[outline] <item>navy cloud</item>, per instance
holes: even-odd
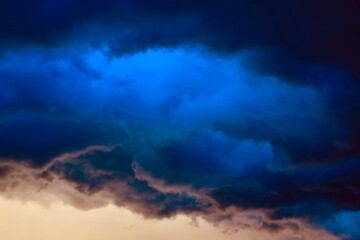
[[[5,179],[11,170],[7,165],[9,160],[25,163],[43,172],[36,177],[52,182],[56,178],[66,181],[78,191],[89,196],[106,191],[117,205],[126,206],[149,217],[168,217],[180,212],[210,216],[230,207],[246,210],[271,209],[268,225],[285,218],[310,218],[313,222],[325,221],[339,211],[358,211],[358,170],[356,120],[346,118],[349,114],[354,117],[357,102],[351,102],[347,99],[358,97],[348,89],[352,80],[345,73],[315,86],[294,85],[274,77],[259,75],[242,65],[252,53],[238,53],[226,58],[201,49],[179,48],[154,50],[118,58],[107,55],[106,50],[89,51],[82,49],[83,56],[75,56],[58,48],[43,56],[40,49],[22,53],[6,53],[1,65],[2,86],[1,105],[1,154],[4,164],[1,177]],[[58,155],[96,145],[110,146],[112,151],[95,150],[61,161],[55,160]],[[277,231],[290,226],[286,224],[275,227]],[[348,103],[347,109],[341,103]]]
[[[9,179],[21,164],[38,179],[48,183],[60,179],[88,198],[101,193],[119,206],[126,206],[149,217],[169,217],[179,213],[198,215],[215,222],[219,219],[232,219],[233,207],[238,212],[259,210],[267,213],[267,220],[262,222],[262,228],[277,232],[284,228],[299,231],[300,227],[292,222],[278,224],[285,219],[299,218],[323,226],[337,234],[346,233],[357,239],[359,234],[354,227],[359,209],[360,98],[358,46],[359,6],[356,1],[304,1],[300,3],[284,1],[230,1],[223,3],[212,1],[98,1],[23,1],[0,2],[0,42],[1,46],[0,75],[0,179]],[[106,146],[108,150],[91,150],[71,157],[58,157],[92,146]]]
[[[250,1],[229,1],[225,3],[218,1],[140,1],[112,0],[100,1],[96,0],[88,1],[64,1],[60,3],[51,0],[45,1],[38,0],[30,2],[18,0],[16,1],[2,1],[1,6],[1,30],[0,38],[4,46],[29,44],[53,46],[79,38],[97,44],[104,42],[112,43],[114,52],[132,52],[150,47],[162,47],[177,46],[186,43],[201,43],[221,52],[232,52],[248,48],[263,48],[276,49],[273,58],[285,55],[288,60],[277,62],[276,67],[269,70],[276,73],[287,71],[289,66],[299,63],[312,64],[325,64],[348,70],[358,75],[359,50],[356,44],[359,40],[358,28],[359,24],[359,5],[357,1],[304,1],[296,3],[280,0],[270,2],[266,1],[259,1],[255,3]],[[294,59],[294,63],[289,63],[289,59]]]
[[[352,139],[346,135],[348,126],[339,126],[338,132],[333,133],[333,125],[337,123],[328,112],[327,96],[316,88],[292,86],[275,78],[254,75],[242,68],[238,60],[241,56],[234,56],[232,60],[222,59],[208,53],[192,53],[187,50],[158,50],[107,61],[105,56],[100,52],[86,55],[80,64],[69,55],[67,59],[56,57],[49,59],[45,57],[28,62],[26,67],[19,73],[16,68],[18,64],[22,64],[20,57],[15,55],[6,62],[7,66],[2,68],[4,92],[2,96],[4,131],[11,121],[16,121],[16,116],[25,114],[29,118],[48,119],[48,122],[63,124],[67,122],[90,124],[86,131],[99,132],[98,138],[123,138],[127,132],[133,137],[138,135],[145,141],[158,141],[170,138],[183,138],[192,132],[216,129],[238,139],[270,142],[275,150],[290,162],[323,161],[321,154],[318,158],[315,153],[327,154],[322,151],[337,143],[345,145]],[[348,153],[346,148],[337,147],[330,149],[340,155]],[[301,150],[304,144],[315,159],[308,159]],[[20,121],[24,121],[24,128],[36,131],[37,127],[31,127],[31,121],[25,121],[20,117]],[[83,68],[93,69],[87,72]],[[292,127],[298,123],[297,129]],[[322,141],[324,134],[326,140]]]

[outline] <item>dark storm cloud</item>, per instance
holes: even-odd
[[[202,216],[214,222],[232,219],[236,212],[225,213],[231,207],[236,207],[237,211],[254,211],[261,209],[271,209],[270,219],[264,220],[255,214],[251,215],[255,222],[261,222],[261,229],[273,232],[280,232],[286,229],[297,232],[302,228],[298,224],[290,222],[276,222],[297,217],[311,218],[315,223],[325,221],[338,212],[343,210],[354,211],[360,208],[357,199],[359,198],[358,185],[359,163],[358,159],[350,160],[324,167],[294,169],[290,173],[274,172],[268,169],[265,161],[261,160],[254,164],[243,158],[252,158],[251,147],[246,145],[239,151],[236,145],[225,147],[227,152],[237,151],[240,155],[236,158],[230,159],[240,161],[238,166],[229,168],[224,161],[224,156],[217,153],[222,144],[229,144],[229,139],[223,138],[201,141],[197,136],[194,142],[170,142],[157,148],[150,148],[154,155],[145,157],[146,153],[132,152],[130,146],[118,146],[110,150],[98,150],[88,151],[74,157],[69,157],[53,162],[41,175],[62,179],[73,185],[76,190],[90,197],[98,192],[106,192],[111,201],[121,206],[126,206],[149,217],[162,218],[172,216],[177,213],[185,213]],[[239,221],[237,228],[247,225],[246,221]],[[211,141],[215,141],[218,147],[212,146]],[[265,147],[260,144],[257,150]],[[149,162],[149,157],[156,158]],[[188,150],[180,149],[186,146]],[[204,159],[210,159],[204,164]]]
[[[221,1],[96,1],[28,1],[17,0],[0,2],[0,41],[2,53],[0,67],[0,188],[4,195],[29,188],[29,184],[56,194],[61,199],[83,209],[102,206],[108,202],[127,207],[148,217],[169,217],[179,213],[200,216],[215,223],[231,222],[237,227],[258,227],[273,232],[303,232],[304,219],[327,227],[338,233],[346,232],[358,236],[351,224],[331,224],[329,220],[351,215],[350,219],[356,219],[359,208],[360,107],[359,56],[360,5],[355,1]],[[65,185],[66,191],[58,190],[59,182]]]
[[[259,226],[263,229],[277,232],[296,231],[290,219],[300,217],[314,221],[324,221],[340,211],[358,211],[358,145],[356,130],[357,101],[356,88],[346,74],[332,75],[333,79],[320,83],[316,86],[292,84],[273,77],[262,76],[241,67],[251,53],[240,54],[222,58],[208,52],[192,49],[152,50],[120,58],[108,57],[106,51],[75,48],[83,55],[77,56],[61,48],[48,51],[31,49],[22,53],[6,53],[0,66],[2,94],[0,100],[2,109],[0,126],[2,183],[3,194],[15,194],[16,189],[29,189],[28,183],[54,193],[65,201],[83,209],[102,206],[109,202],[128,207],[148,217],[169,217],[179,213],[201,216],[213,222],[235,222],[234,228]],[[232,219],[244,211],[267,211],[267,217],[252,213],[238,221]],[[57,190],[59,181],[69,187],[65,193]],[[105,147],[85,150],[75,154],[71,152],[98,145]],[[325,210],[331,213],[324,215]]]
[[[61,161],[54,160],[48,167],[43,170],[39,176],[41,178],[52,181],[57,177],[73,185],[76,190],[86,195],[90,196],[98,192],[107,192],[109,198],[110,194],[110,201],[120,206],[124,206],[129,207],[133,210],[142,214],[147,217],[158,218],[170,217],[178,213],[188,213],[193,214],[205,211],[203,203],[185,193],[182,194],[162,192],[150,186],[148,182],[140,179],[136,177],[133,166],[135,154],[126,147],[121,146],[117,146],[111,149],[98,149],[87,151],[76,156],[64,157]]]
[[[109,133],[93,123],[87,123],[85,122],[79,123],[75,121],[58,121],[47,118],[39,117],[34,117],[21,115],[16,118],[11,118],[2,122],[0,126],[0,136],[1,145],[0,150],[2,158],[11,158],[30,162],[35,165],[42,165],[63,152],[69,151],[101,143],[112,142],[114,137],[109,135]]]
[[[71,75],[60,71],[68,66],[63,66],[45,56],[30,55],[26,60],[9,55],[0,67],[1,80],[0,85],[2,93],[0,99],[1,114],[0,129],[0,154],[1,158],[27,161],[36,166],[40,166],[46,163],[61,153],[84,148],[90,145],[109,144],[127,137],[125,132],[118,128],[114,133],[112,124],[103,125],[103,120],[90,116],[84,117],[83,113],[88,107],[88,102],[83,102],[85,97],[82,93],[85,89],[79,86],[80,79],[84,79],[84,75],[74,62],[70,64]],[[74,108],[74,100],[79,104]],[[62,80],[57,81],[60,77]]]
[[[78,35],[88,30],[92,24],[100,24],[87,36],[91,38],[106,37],[101,41],[110,41],[105,38],[111,38],[114,45],[114,50],[122,52],[141,50],[151,47],[172,46],[184,43],[199,43],[207,45],[214,49],[227,52],[231,52],[246,48],[267,48],[276,50],[274,57],[279,60],[275,67],[266,69],[274,74],[287,73],[289,68],[297,69],[291,62],[280,60],[284,58],[299,62],[334,65],[358,74],[359,39],[360,7],[357,1],[301,1],[291,2],[282,0],[272,1],[165,1],[158,0],[148,1],[105,0],[80,1],[70,0],[59,2],[51,0],[26,1],[18,0],[16,1],[2,1],[0,11],[1,32],[0,38],[4,44],[10,44],[16,42],[43,44],[59,44],[72,35]]]
[[[324,206],[329,205],[335,208],[345,208],[351,210],[359,209],[359,163],[359,159],[351,159],[323,166],[298,168],[284,172],[272,171],[270,167],[272,156],[271,151],[265,143],[246,143],[236,142],[225,137],[216,137],[207,135],[202,138],[189,139],[184,142],[170,142],[153,150],[158,160],[154,161],[145,160],[141,166],[158,179],[162,179],[169,184],[180,185],[191,185],[199,189],[213,189],[209,194],[224,208],[235,205],[242,209],[252,208],[250,209],[265,208],[276,209],[277,218],[288,210],[288,216],[311,215],[319,215],[327,213],[322,208],[307,210],[305,209],[317,203]],[[228,157],[231,161],[227,161]]]

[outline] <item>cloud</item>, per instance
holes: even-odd
[[[351,226],[328,223],[335,218],[345,219],[342,214],[356,214],[360,207],[357,201],[359,194],[360,105],[357,59],[357,19],[359,8],[355,2],[304,1],[301,5],[284,1],[252,3],[248,1],[222,3],[215,1],[172,1],[168,2],[118,1],[64,1],[60,4],[50,0],[29,3],[22,1],[2,2],[0,8],[0,39],[2,51],[0,66],[0,187],[3,195],[48,203],[57,198],[82,209],[88,209],[112,203],[153,218],[171,217],[180,213],[201,217],[230,231],[247,228],[270,232],[284,239],[341,239],[320,226],[339,234],[343,232],[357,236]]]
[[[339,2],[335,1],[302,1],[301,4],[280,0],[270,2],[262,1],[255,3],[248,1],[228,1],[226,4],[218,1],[205,2],[201,1],[144,1],[110,0],[102,1],[94,0],[85,2],[68,0],[61,3],[52,0],[27,2],[22,0],[15,1],[3,1],[1,8],[1,28],[0,39],[4,46],[14,45],[14,43],[52,46],[74,41],[78,38],[97,44],[104,42],[112,43],[114,52],[137,52],[148,48],[176,46],[189,43],[199,43],[221,52],[231,52],[251,48],[265,48],[277,50],[274,57],[285,56],[287,60],[277,62],[276,66],[268,69],[274,73],[282,73],[298,62],[307,64],[312,63],[332,65],[359,74],[357,65],[359,61],[357,44],[358,40],[359,6],[356,1]]]
[[[251,229],[264,232],[268,234],[277,234],[280,239],[290,239],[300,237],[304,239],[312,239],[316,237],[331,239],[341,239],[322,229],[315,227],[300,219],[290,218],[279,220],[269,219],[267,213],[261,210],[241,210],[234,207],[223,209],[217,204],[216,200],[207,195],[207,191],[197,190],[190,185],[176,186],[165,183],[159,185],[157,179],[152,177],[133,165],[129,158],[123,156],[128,154],[126,149],[121,146],[110,148],[98,146],[94,146],[81,151],[63,154],[54,159],[46,166],[35,169],[29,166],[15,163],[11,160],[1,163],[1,168],[8,168],[8,174],[1,177],[0,186],[3,196],[10,198],[19,198],[25,201],[35,201],[47,205],[59,200],[84,210],[104,206],[110,203],[126,207],[149,218],[163,218],[173,216],[178,213],[187,214],[195,218],[200,217],[215,224],[219,227],[223,228],[225,233],[234,233],[242,229]],[[102,166],[98,165],[100,160]]]
[[[11,163],[3,166],[4,183],[7,194],[31,199],[30,189],[23,196],[18,189],[26,188],[17,182],[20,177],[8,169],[24,168],[30,180],[22,184],[33,184],[36,190],[63,184],[67,186],[60,193],[52,187],[46,189],[65,201],[84,209],[111,203],[128,207],[148,217],[170,217],[180,212],[201,216],[213,222],[223,222],[236,213],[225,213],[229,207],[241,211],[265,211],[268,220],[254,224],[243,223],[238,226],[256,225],[272,231],[292,228],[290,223],[282,219],[323,217],[323,208],[335,212],[342,209],[357,210],[357,181],[358,167],[356,157],[357,142],[347,131],[353,127],[340,114],[335,119],[332,114],[343,111],[338,106],[337,92],[330,94],[327,90],[333,81],[322,83],[321,87],[292,85],[280,79],[258,75],[240,64],[252,53],[239,53],[229,58],[222,58],[215,54],[199,49],[180,48],[174,49],[150,50],[146,52],[120,58],[108,57],[104,51],[86,52],[82,58],[58,49],[43,55],[40,49],[21,54],[8,52],[0,68],[3,78],[2,84],[6,90],[0,99],[3,109],[1,131],[2,150],[1,157]],[[30,59],[21,71],[17,70],[23,63],[25,58]],[[94,145],[102,146],[67,154]]]

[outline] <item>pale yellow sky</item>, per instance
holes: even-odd
[[[199,227],[192,225],[190,219],[184,216],[179,216],[175,219],[159,220],[145,220],[140,216],[132,213],[128,210],[112,206],[86,211],[80,210],[57,202],[50,207],[44,207],[32,202],[24,204],[17,200],[8,200],[0,197],[0,240],[101,240],[147,240],[151,239],[162,240],[184,240],[182,239],[210,240],[261,239],[248,232],[244,232],[233,235],[224,234],[221,230],[201,220],[199,222]]]
[[[322,231],[308,232],[305,231],[299,235],[289,232],[283,232],[280,234],[272,234],[268,232],[251,229],[247,229],[241,230],[235,234],[225,234],[222,229],[199,219],[198,226],[191,224],[191,218],[184,216],[178,216],[172,219],[158,220],[153,220],[145,219],[139,215],[133,213],[126,209],[110,205],[106,207],[85,211],[73,207],[59,202],[51,204],[51,206],[45,207],[34,202],[23,203],[15,199],[8,200],[0,196],[0,239],[3,240],[150,240],[154,239],[159,240],[264,240],[285,240],[314,239],[321,240],[338,239],[330,236],[326,233]]]

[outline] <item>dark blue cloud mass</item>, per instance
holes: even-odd
[[[341,238],[359,239],[360,183],[360,112],[359,49],[360,5],[355,1],[204,1],[72,1],[7,1],[0,2],[0,188],[4,194],[22,185],[17,182],[27,181],[44,189],[58,180],[83,197],[84,201],[66,200],[83,209],[100,205],[86,203],[99,195],[103,201],[127,207],[148,217],[169,217],[179,213],[202,217],[211,222],[236,222],[235,227],[255,227],[275,233],[285,230],[297,233],[305,230],[300,221],[324,228]],[[242,214],[244,222],[235,221],[237,214]]]

